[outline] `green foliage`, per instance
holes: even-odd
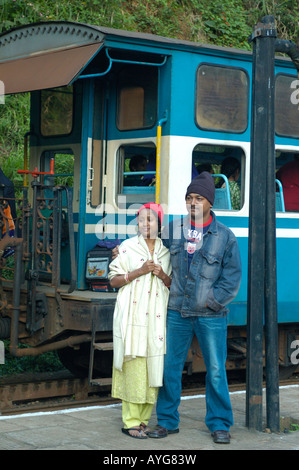
[[[57,153],[55,156],[55,173],[61,175],[55,179],[55,185],[68,185],[69,187],[73,187],[73,183],[74,163],[74,155],[70,154]]]
[[[177,2],[169,0],[155,0],[142,2],[137,0],[129,2],[121,2],[125,8],[122,20],[122,28],[136,31],[145,32],[170,37],[181,37],[181,18],[184,12],[183,7]]]
[[[21,95],[7,96],[5,98],[5,104],[0,105],[0,166],[7,177],[13,181],[16,186],[21,185],[23,180],[23,177],[17,173],[17,169],[20,169],[24,167],[23,157],[24,147],[24,135],[29,129],[29,106],[30,108],[29,94],[19,94]]]
[[[252,30],[248,24],[248,14],[243,5],[243,0],[215,0],[211,2],[208,0],[189,0],[188,3],[192,10],[194,15],[201,19],[197,23],[201,28],[209,42],[216,45],[249,49],[248,38]]]
[[[299,39],[299,15],[298,0],[244,0],[244,7],[248,13],[248,18],[249,24],[254,25],[265,15],[273,15],[276,21],[278,37],[282,39],[290,39],[297,43]]]
[[[74,21],[106,25],[112,21],[113,11],[119,9],[121,2],[114,0],[104,0],[82,1],[78,0],[72,1],[52,1],[42,0],[29,2],[25,0],[0,0],[0,17],[1,21],[0,32],[22,25],[35,22],[57,20]]]
[[[5,351],[5,363],[0,365],[0,377],[2,377],[14,374],[29,372],[50,372],[54,371],[63,370],[64,368],[57,356],[57,352],[50,352],[43,354],[39,356],[26,356],[18,358],[10,355],[9,350],[9,341],[4,339]],[[19,345],[20,349],[21,348],[27,347],[23,345]]]
[[[279,34],[290,39],[297,39],[299,30],[299,21],[298,0],[213,0],[158,0],[77,0],[67,1],[40,0],[31,2],[24,0],[0,0],[0,33],[14,27],[34,22],[59,20],[74,21],[162,35],[190,40],[200,39],[214,44],[238,47],[248,49],[247,39],[252,30],[252,26],[263,16],[271,14],[276,17]]]

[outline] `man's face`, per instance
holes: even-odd
[[[210,210],[212,206],[210,202],[204,197],[196,193],[189,193],[186,198],[186,207],[192,221],[200,224],[205,223],[209,220],[210,214]]]

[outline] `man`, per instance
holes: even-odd
[[[188,351],[194,334],[197,336],[207,369],[206,380],[206,405],[207,409],[205,422],[212,434],[215,443],[230,443],[229,428],[234,423],[229,395],[225,366],[227,350],[227,304],[232,301],[238,292],[241,276],[241,263],[237,241],[232,231],[216,220],[215,214],[211,210],[215,195],[215,187],[213,178],[207,171],[193,179],[186,192],[186,206],[189,215],[182,220],[171,222],[163,233],[164,243],[170,250],[173,273],[169,299],[167,319],[167,342],[164,369],[163,387],[160,389],[157,404],[158,425],[147,434],[151,438],[161,438],[179,431],[179,415],[178,411],[181,393],[181,378]]]

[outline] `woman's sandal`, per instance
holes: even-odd
[[[140,427],[145,434],[147,435],[151,430],[152,429],[145,424],[146,423],[141,422],[140,425]]]
[[[136,427],[128,428],[122,428],[122,432],[127,435],[133,438],[140,439],[147,439],[147,435],[144,432],[143,428],[140,426]],[[130,431],[137,432],[137,435],[134,435],[130,433]]]

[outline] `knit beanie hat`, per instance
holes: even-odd
[[[209,172],[204,171],[193,179],[188,187],[185,197],[186,200],[187,195],[191,193],[195,193],[200,195],[204,197],[213,205],[215,196],[215,186],[213,178]]]
[[[140,207],[140,208],[137,213],[137,218],[141,210],[146,209],[150,209],[154,211],[157,215],[160,220],[162,226],[163,221],[164,213],[162,206],[159,204],[151,202],[152,203],[147,203]]]

